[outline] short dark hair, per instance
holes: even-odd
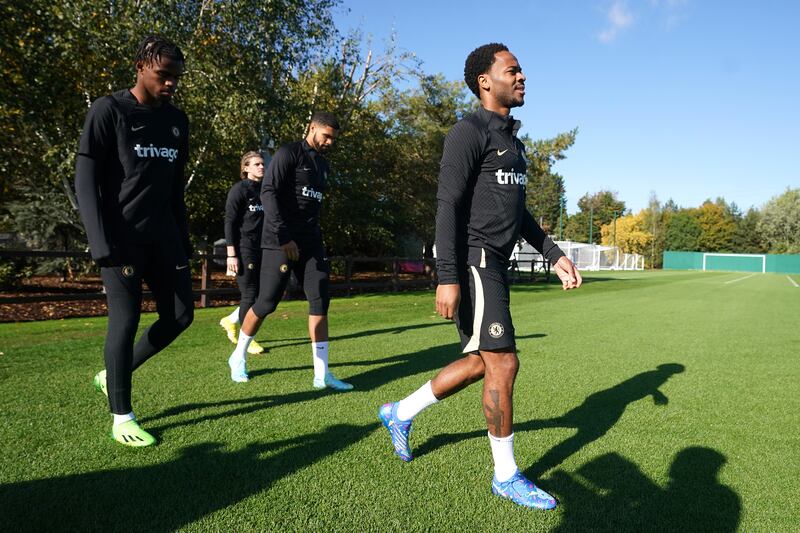
[[[481,46],[473,50],[468,56],[465,63],[464,72],[464,78],[467,85],[476,97],[480,98],[479,88],[477,79],[479,75],[487,73],[491,67],[495,60],[495,54],[504,51],[509,51],[508,47],[500,43],[490,43]]]
[[[134,65],[140,64],[150,66],[156,62],[160,62],[162,58],[166,57],[180,62],[185,63],[185,59],[183,54],[179,47],[171,41],[159,35],[149,35],[140,43],[134,59]]]
[[[331,113],[322,111],[314,112],[311,118],[311,122],[325,126],[329,126],[336,130],[340,130],[340,126],[336,116]]]

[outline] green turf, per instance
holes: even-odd
[[[497,530],[524,531],[791,531],[800,525],[800,399],[800,291],[783,275],[679,272],[589,274],[582,289],[564,294],[556,285],[517,286],[511,295],[522,363],[515,392],[516,454],[520,467],[558,497],[561,505],[551,512],[525,510],[490,495],[491,459],[477,384],[419,415],[410,438],[418,458],[405,465],[391,453],[388,438],[375,417],[380,404],[410,394],[457,354],[455,327],[434,316],[432,292],[334,299],[331,310],[333,372],[357,386],[353,393],[314,392],[303,302],[283,303],[257,337],[271,352],[249,358],[251,382],[237,385],[229,380],[226,359],[232,347],[217,322],[227,309],[198,310],[192,329],[134,374],[134,405],[142,426],[160,439],[158,447],[128,450],[107,437],[110,424],[105,398],[92,388],[92,377],[101,367],[105,319],[83,319],[0,325],[0,522],[4,530],[73,531],[348,531]]]

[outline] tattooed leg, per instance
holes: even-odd
[[[518,359],[514,351],[492,352],[481,351],[481,356],[484,361],[485,369],[483,400],[483,407],[489,432],[496,437],[503,437],[513,434],[513,387],[519,365]]]

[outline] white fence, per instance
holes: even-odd
[[[569,241],[555,241],[556,243],[580,270],[594,271],[599,270],[644,270],[644,256],[637,254],[624,253],[616,247],[599,245]],[[541,262],[541,256],[528,242],[522,241],[522,245],[512,255],[512,260],[517,259],[520,271],[530,271],[532,259],[535,265],[537,261]]]

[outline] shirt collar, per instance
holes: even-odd
[[[512,115],[505,116],[505,117],[495,112],[489,110],[482,106],[481,105],[479,111],[490,129],[506,130],[510,130],[515,136],[521,127],[521,121],[514,119]]]

